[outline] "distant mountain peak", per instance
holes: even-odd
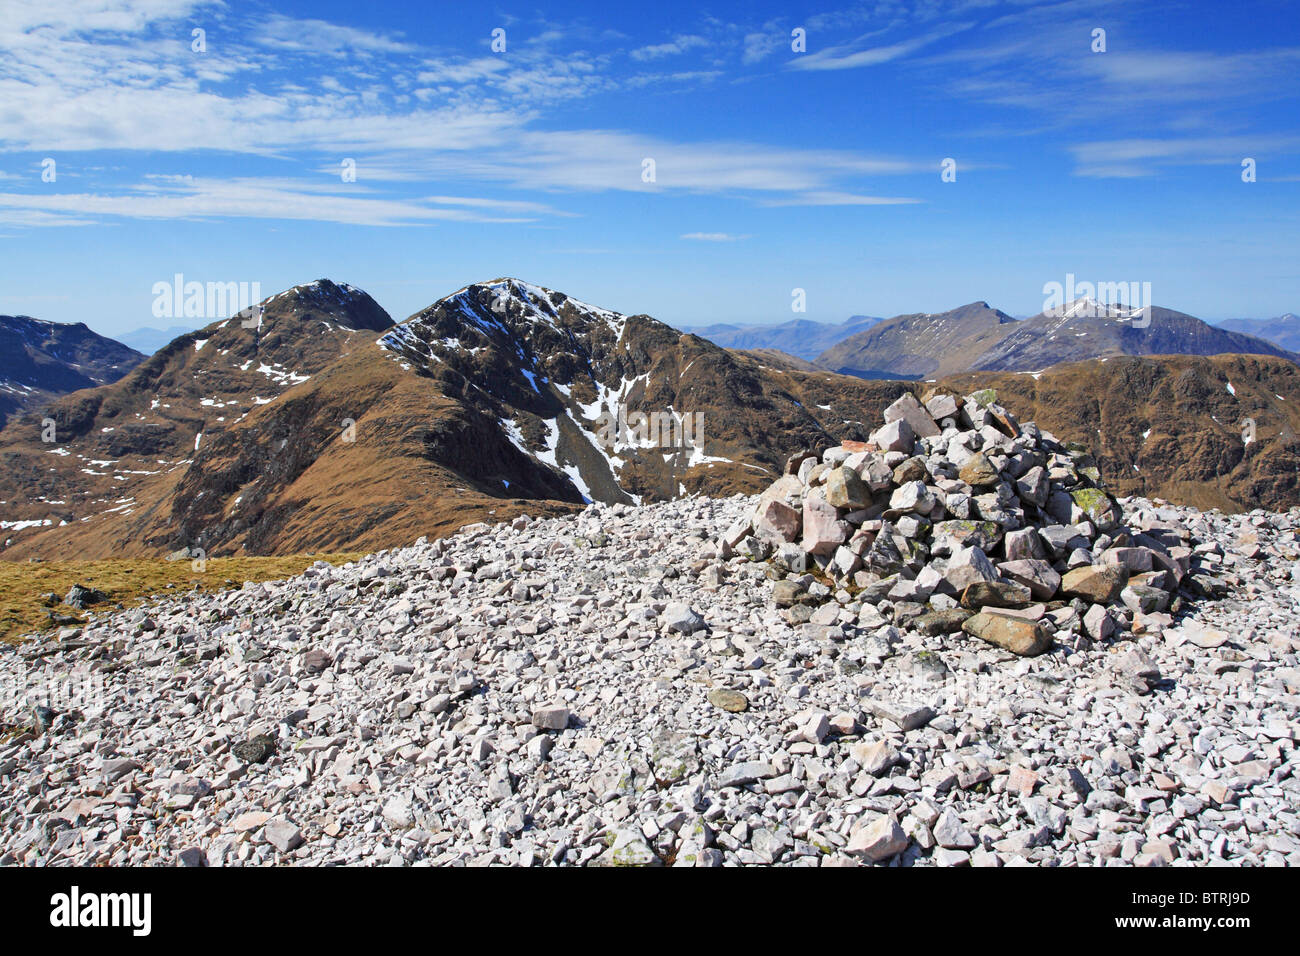
[[[1089,296],[1085,296],[1044,313],[1059,318],[1107,318],[1125,321],[1139,317],[1148,307],[1132,308],[1126,304],[1101,302]]]
[[[308,318],[319,312],[328,314],[331,321],[355,330],[384,331],[393,325],[392,317],[366,292],[347,283],[338,283],[325,277],[308,283],[297,285],[269,297],[240,316],[246,318],[248,314],[259,317],[267,314],[302,313]]]

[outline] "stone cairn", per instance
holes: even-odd
[[[774,601],[793,623],[833,626],[858,612],[858,626],[892,624],[934,635],[960,630],[1021,655],[1039,655],[1056,642],[1102,641],[1119,632],[1166,626],[1181,605],[1180,591],[1212,593],[1214,580],[1193,582],[1195,547],[1184,528],[1143,515],[1142,528],[1125,527],[1120,503],[1103,488],[1097,465],[1081,446],[1063,443],[1031,422],[1019,423],[988,388],[964,397],[933,391],[922,401],[907,392],[884,411],[884,423],[866,442],[846,442],[817,454],[805,451],[789,458],[783,475],[761,497],[750,519],[730,528],[718,545],[725,556],[737,552],[771,563]]]

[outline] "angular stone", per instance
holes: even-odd
[[[930,636],[934,636],[959,631],[963,622],[970,616],[970,611],[958,608],[951,608],[944,610],[935,610],[923,614],[912,621],[911,626],[921,633]]]
[[[859,475],[873,493],[877,493],[889,490],[892,484],[893,472],[881,455],[873,454],[868,457],[858,469]]]
[[[931,477],[924,458],[920,456],[912,456],[893,469],[892,480],[895,485],[902,485],[908,482],[915,481],[925,482]]]
[[[385,804],[382,811],[382,818],[394,827],[402,828],[411,826],[414,821],[414,814],[409,800],[401,796],[393,796]]]
[[[900,419],[884,426],[872,435],[872,442],[883,451],[897,451],[911,454],[915,440],[915,432],[906,420]]]
[[[804,502],[803,513],[803,531],[802,548],[811,554],[829,556],[851,536],[852,527],[840,519],[837,509],[827,501],[820,490],[815,490],[809,493]]]
[[[760,503],[754,520],[754,529],[760,537],[781,542],[793,542],[798,538],[802,527],[802,520],[800,511],[780,500],[771,499]],[[734,546],[739,543],[739,539],[731,545]]]
[[[954,424],[959,412],[959,407],[956,397],[950,394],[938,394],[928,399],[925,403],[926,410],[935,422],[941,423],[946,419],[954,419]]]
[[[1103,564],[1125,568],[1132,574],[1146,572],[1152,570],[1152,551],[1146,548],[1136,547],[1113,547],[1102,552],[1099,557]]]
[[[995,548],[1002,536],[1002,528],[994,522],[964,519],[937,522],[933,529],[933,551],[937,554],[949,553],[960,547],[977,547],[987,554]]]
[[[960,479],[973,487],[988,486],[996,484],[1000,479],[1000,474],[982,451],[973,455],[959,470]]]
[[[975,610],[985,607],[1010,608],[1021,608],[1031,603],[1032,595],[1030,588],[1020,583],[1003,581],[978,581],[969,585],[961,592],[960,601],[962,607]]]
[[[846,467],[838,467],[829,472],[826,478],[824,493],[828,503],[837,508],[857,510],[867,508],[871,503],[870,491],[855,471]]]
[[[905,732],[923,727],[936,717],[936,712],[928,706],[876,699],[864,699],[863,706],[866,711],[893,724]]]
[[[1113,499],[1100,489],[1087,488],[1070,491],[1070,497],[1075,505],[1100,531],[1107,532],[1112,530],[1118,525],[1120,517],[1119,509]]]
[[[788,580],[777,581],[773,586],[772,598],[775,605],[779,607],[789,607],[799,603],[808,598],[807,590],[800,582]]]
[[[968,850],[972,849],[978,844],[974,837],[963,825],[961,818],[951,807],[946,807],[932,828],[933,835],[937,844],[942,848]]]
[[[872,863],[883,861],[903,851],[908,845],[909,841],[905,833],[895,820],[888,816],[881,816],[873,821],[856,826],[851,833],[849,841],[845,849],[847,853]]]
[[[906,392],[884,410],[883,417],[886,422],[906,421],[916,436],[924,438],[940,435],[940,429],[929,413],[920,403],[912,393]]]
[[[936,502],[935,496],[922,481],[911,481],[897,488],[890,497],[889,505],[890,511],[910,511],[922,514],[927,514],[933,509]]]
[[[1016,492],[1022,501],[1038,507],[1045,505],[1050,491],[1050,485],[1047,472],[1042,466],[1032,468],[1016,481]]]
[[[1078,597],[1095,604],[1110,605],[1117,599],[1124,585],[1123,575],[1115,568],[1091,565],[1070,570],[1062,577],[1061,592],[1068,597]]]
[[[717,785],[720,789],[727,788],[738,788],[763,779],[767,779],[778,775],[776,770],[771,764],[764,761],[751,761],[731,765],[719,773],[717,780]]]
[[[266,839],[279,851],[283,853],[292,851],[303,844],[303,836],[298,827],[283,819],[276,818],[268,821],[263,832]]]
[[[551,705],[534,709],[531,716],[531,724],[540,730],[561,731],[567,728],[571,717],[569,709],[565,706]]]
[[[997,567],[1002,575],[1029,588],[1034,598],[1041,600],[1049,600],[1056,594],[1061,582],[1061,577],[1050,564],[1043,560],[1032,558],[1002,562]]]
[[[850,748],[851,755],[859,764],[863,771],[873,776],[879,776],[892,767],[901,762],[901,757],[895,748],[887,741],[861,742]]]
[[[115,783],[123,777],[132,772],[141,769],[141,765],[137,762],[128,758],[115,758],[105,761],[101,774],[106,783],[111,784]]]
[[[1116,631],[1116,624],[1110,612],[1103,605],[1093,604],[1084,616],[1082,624],[1086,635],[1093,640],[1099,642],[1107,639]]]
[[[1044,553],[1037,531],[1031,527],[1006,532],[1004,539],[1004,547],[1005,555],[1008,561],[1016,561],[1033,559],[1042,557]]]
[[[998,579],[997,570],[982,550],[976,546],[957,550],[949,560],[944,579],[955,592],[960,593],[970,585],[980,581],[993,581]]]
[[[664,625],[669,631],[687,634],[703,629],[706,625],[704,618],[688,604],[680,602],[675,602],[667,605],[663,613],[662,618]]]
[[[1051,646],[1052,635],[1042,623],[1023,618],[986,611],[974,615],[963,624],[963,631],[988,642],[1022,656],[1033,656],[1043,653]]]
[[[1121,590],[1120,597],[1122,603],[1132,611],[1146,613],[1163,611],[1169,606],[1170,600],[1169,593],[1161,589],[1139,584],[1131,584]]]

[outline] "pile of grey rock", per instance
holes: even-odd
[[[963,631],[1021,655],[1040,655],[1056,640],[1106,640],[1116,633],[1167,626],[1183,600],[1179,592],[1210,593],[1223,587],[1197,559],[1197,545],[1186,529],[1147,512],[1124,524],[1120,504],[1104,490],[1093,458],[1000,406],[992,389],[959,398],[943,392],[928,395],[923,405],[910,391],[884,410],[884,424],[868,439],[791,457],[781,478],[762,494],[755,510],[721,536],[720,551],[771,560],[777,583],[772,595],[793,623],[837,624],[846,617],[842,605],[855,601],[868,609],[858,623],[875,623],[881,614],[929,633]]]
[[[247,583],[227,591],[168,593],[140,607],[91,611],[90,622],[0,646],[0,865],[1170,866],[1300,865],[1300,512],[1221,514],[1140,499],[1119,499],[1115,526],[1105,531],[1091,518],[1038,524],[1047,508],[1019,507],[1040,538],[1088,523],[1084,545],[1037,559],[1068,572],[1074,551],[1146,548],[1188,562],[1182,578],[1225,591],[1218,601],[1173,601],[1168,612],[1101,606],[1118,628],[1110,641],[1092,641],[1082,629],[1096,602],[1038,600],[1052,646],[1036,657],[933,628],[925,614],[975,612],[959,605],[972,583],[923,603],[906,594],[871,601],[867,565],[836,574],[823,552],[808,558],[808,571],[778,569],[765,552],[782,546],[750,534],[727,544],[772,498],[682,499],[641,507],[593,505],[576,515],[465,527],[459,534],[373,554],[339,568],[321,562],[285,582]],[[1057,489],[1088,488],[1086,473],[1072,484],[1049,473],[1072,460],[1077,475],[1088,466],[1036,437],[1050,480]],[[912,583],[941,556],[879,576]],[[776,606],[792,585],[825,603]],[[995,568],[1007,562],[1007,532],[985,553]],[[1147,572],[1125,564],[1127,589]]]

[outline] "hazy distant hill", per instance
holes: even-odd
[[[151,327],[142,327],[119,336],[118,340],[129,347],[146,355],[153,354],[175,339],[198,327],[180,326],[173,326],[166,329],[159,329]]]
[[[1300,317],[1291,312],[1269,319],[1229,319],[1214,323],[1217,327],[1227,330],[1251,335],[1259,337],[1291,351],[1300,352]]]
[[[686,330],[725,348],[739,350],[774,349],[802,359],[811,361],[824,351],[839,342],[869,328],[882,320],[876,317],[854,315],[844,322],[837,324],[798,319],[775,325],[747,325],[719,324]]]
[[[1152,305],[1144,319],[1142,312],[1106,305],[1082,298],[1066,306],[1059,314],[1047,312],[1015,324],[1006,336],[969,364],[972,369],[999,371],[1039,371],[1060,363],[1127,355],[1180,355],[1265,354],[1296,361],[1300,356],[1254,336],[1215,327],[1191,315]]]

